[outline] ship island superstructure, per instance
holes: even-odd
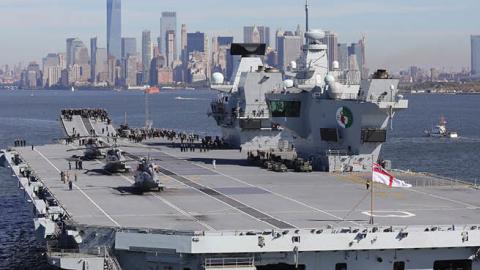
[[[271,68],[267,68],[262,61],[261,57],[265,55],[265,44],[241,44],[233,43],[231,49],[231,53],[236,59],[235,70],[230,80],[232,83],[224,83],[223,75],[218,73],[214,74],[214,80],[210,88],[220,91],[222,93],[217,100],[214,100],[211,104],[209,115],[213,117],[218,125],[222,130],[223,140],[233,148],[240,148],[244,150],[261,150],[278,149],[281,143],[286,141],[279,126],[272,124],[269,109],[266,102],[265,94],[275,89],[279,89],[283,88],[283,82],[282,75],[277,69]]]
[[[283,89],[274,90],[267,94],[267,100],[272,117],[272,122],[281,126],[295,134],[293,143],[299,155],[312,161],[313,166],[320,170],[341,172],[350,171],[370,171],[373,163],[378,161],[382,144],[386,142],[388,125],[394,116],[395,112],[408,108],[408,101],[398,94],[398,79],[394,79],[384,70],[377,70],[370,79],[362,80],[360,84],[353,84],[344,80],[338,70],[330,71],[327,55],[327,46],[319,41],[324,37],[324,32],[320,30],[313,30],[306,33],[307,43],[304,47],[303,63]]]

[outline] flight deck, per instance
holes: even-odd
[[[27,163],[68,213],[74,222],[81,225],[129,228],[144,228],[186,231],[233,231],[273,229],[299,229],[333,227],[360,227],[368,224],[370,207],[370,191],[366,189],[366,175],[356,174],[332,174],[323,172],[303,173],[277,173],[247,164],[246,155],[235,150],[214,150],[207,152],[182,152],[177,148],[169,147],[167,142],[161,139],[147,140],[144,144],[122,143],[129,146],[123,150],[134,156],[152,158],[160,169],[162,184],[166,185],[164,191],[139,194],[132,187],[134,180],[131,174],[105,174],[102,160],[84,161],[83,170],[69,170],[68,159],[72,153],[66,151],[74,147],[63,144],[36,146],[34,150],[28,147],[15,149]],[[406,189],[375,185],[374,202],[375,223],[382,226],[421,225],[433,224],[449,226],[453,219],[458,224],[480,224],[480,205],[478,201],[478,191],[471,186],[458,182],[448,182],[431,176],[401,173],[397,175],[416,186]],[[72,191],[60,178],[60,171],[69,171],[72,180],[75,173],[77,178]],[[130,166],[135,167],[135,161],[129,161]]]

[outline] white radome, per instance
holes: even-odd
[[[339,62],[337,61],[333,61],[332,63],[332,67],[335,71],[336,70],[340,69],[339,64]]]
[[[290,63],[290,67],[293,69],[296,69],[297,67],[297,63],[295,61],[291,61]]]
[[[294,85],[294,81],[290,79],[288,79],[284,81],[284,84],[285,88],[292,88]]]
[[[317,29],[313,29],[306,33],[305,32],[305,36],[309,39],[318,41],[325,37],[325,32],[323,30]]]
[[[212,74],[212,84],[223,84],[224,82],[224,75],[222,73],[216,72]]]

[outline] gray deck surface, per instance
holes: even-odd
[[[79,224],[181,230],[258,230],[276,228],[320,228],[328,225],[339,226],[357,226],[367,224],[369,217],[362,212],[369,211],[370,204],[369,193],[361,176],[351,174],[340,175],[318,172],[308,174],[298,173],[275,173],[256,167],[248,166],[245,161],[246,155],[234,150],[217,150],[206,153],[196,152],[184,152],[158,144],[150,149],[130,147],[123,150],[135,155],[155,158],[163,173],[162,180],[167,189],[160,193],[154,192],[137,195],[130,188],[133,182],[133,175],[102,175],[102,160],[84,162],[85,171],[72,171],[71,175],[77,173],[78,181],[71,192],[60,180],[59,172],[69,169],[66,159],[75,152],[65,152],[74,146],[58,145],[36,146],[35,152],[28,148],[17,149],[74,219]],[[478,199],[479,191],[462,185],[416,187],[409,189],[390,188],[376,184],[375,189],[375,222],[381,225],[427,225],[480,224],[480,203]],[[408,175],[408,181],[421,180],[429,177]],[[216,160],[216,170],[212,165],[212,159]],[[129,164],[135,169],[135,161]],[[430,177],[429,182],[436,181]]]

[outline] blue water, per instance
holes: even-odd
[[[393,124],[393,130],[389,134],[389,141],[382,150],[384,158],[392,160],[394,167],[438,174],[474,182],[480,174],[478,159],[480,151],[480,95],[415,95],[406,97],[410,100],[410,108],[396,115]],[[62,108],[80,107],[103,108],[107,109],[116,124],[122,123],[126,111],[128,123],[133,126],[143,126],[145,120],[144,111],[144,94],[137,92],[88,91],[78,91],[74,93],[67,91],[0,91],[0,149],[12,145],[14,140],[19,138],[26,139],[28,144],[45,144],[63,136],[58,120],[59,113]],[[42,249],[34,240],[31,214],[32,210],[19,191],[16,182],[7,170],[0,168],[0,269],[49,269],[41,257]],[[213,91],[176,91],[150,95],[151,115],[155,127],[192,131],[202,134],[219,134],[219,130],[212,119],[206,115],[210,100],[218,95]],[[423,130],[431,127],[437,123],[442,114],[447,118],[449,128],[458,131],[461,137],[456,140],[423,137]]]

